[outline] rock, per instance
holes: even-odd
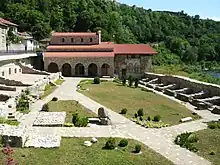
[[[92,144],[90,141],[84,141],[84,146],[85,146],[89,147],[93,145]]]
[[[108,117],[108,112],[102,107],[101,106],[98,110],[98,117],[100,118],[104,118]]]
[[[99,142],[98,141],[94,136],[91,141],[93,143]]]
[[[179,121],[182,122],[186,122],[194,120],[191,118],[193,117],[185,117],[187,118],[183,118]]]

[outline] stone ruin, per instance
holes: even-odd
[[[107,111],[102,107],[101,106],[98,110],[98,115],[100,122],[101,125],[111,125],[111,120]]]
[[[140,82],[140,84],[145,86],[149,88],[152,88],[167,95],[174,97],[184,102],[188,102],[195,106],[199,110],[209,110],[213,113],[218,114],[220,114],[220,86],[214,84],[206,83],[195,80],[189,78],[178,76],[174,76],[158,74],[150,73],[145,73],[146,78],[142,79]]]

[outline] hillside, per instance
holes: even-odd
[[[154,64],[173,63],[168,60],[173,59],[173,61],[178,63],[182,61],[191,64],[202,61],[220,61],[220,22],[216,22],[212,20],[201,20],[198,15],[192,17],[183,12],[176,13],[172,12],[159,12],[148,10],[134,6],[133,7],[108,0],[0,0],[0,16],[19,24],[20,31],[30,31],[37,40],[45,38],[52,30],[59,31],[93,31],[102,30],[102,36],[103,40],[113,41],[119,43],[161,43],[156,49],[162,50],[169,54],[165,59],[159,55]]]

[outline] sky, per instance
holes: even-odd
[[[196,15],[200,15],[201,18],[207,18],[215,20],[220,21],[220,0],[117,0],[121,3],[124,3],[130,5],[135,5],[139,7],[143,7],[146,9],[152,9],[153,11],[157,10],[162,11],[180,11],[184,10],[184,12],[188,14],[193,16]]]

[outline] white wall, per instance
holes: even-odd
[[[21,74],[22,73],[22,69],[17,65],[13,64],[15,63],[10,63],[5,65],[4,65],[0,67],[0,77],[2,77],[6,78],[10,76],[11,75],[17,74]]]
[[[6,33],[7,29],[6,31],[7,27],[1,26],[0,27],[0,51],[6,51]]]

